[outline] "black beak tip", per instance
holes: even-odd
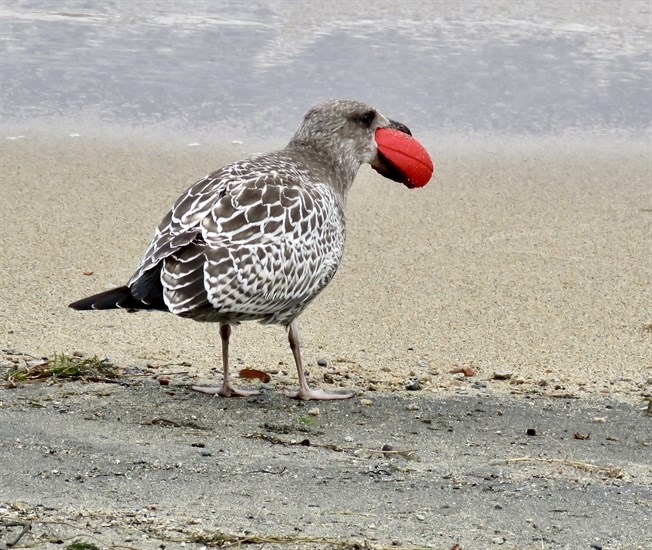
[[[412,134],[409,128],[405,125],[399,122],[390,119],[390,126],[388,127],[395,129],[404,133],[408,135],[412,136]]]

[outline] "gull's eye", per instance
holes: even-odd
[[[362,125],[369,127],[375,119],[376,113],[374,110],[370,110],[360,115],[359,119]]]

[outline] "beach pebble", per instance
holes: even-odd
[[[513,374],[513,373],[505,371],[495,371],[492,377],[496,380],[507,380],[511,378]]]
[[[362,399],[361,398],[360,403],[362,406],[369,406],[373,404],[373,400],[369,399]]]
[[[317,360],[317,365],[319,366],[326,367],[328,364],[327,360],[323,358],[321,358]]]
[[[411,391],[418,391],[422,390],[422,386],[420,382],[419,381],[415,379],[411,379],[406,382],[406,387],[405,385],[406,390]]]
[[[460,373],[467,377],[473,377],[475,374],[475,370],[468,365],[463,365],[453,368],[450,372],[450,373],[455,375]]]
[[[419,406],[415,403],[408,403],[405,408],[407,410],[411,411],[415,411],[419,410]]]
[[[317,407],[316,407],[309,409],[307,412],[308,415],[315,416],[319,416],[320,414],[320,409]]]

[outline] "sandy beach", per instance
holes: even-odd
[[[589,147],[579,138],[562,142],[470,144],[454,140],[428,143],[437,170],[431,183],[423,190],[409,191],[363,167],[349,199],[346,257],[333,282],[300,319],[305,359],[314,380],[330,373],[337,384],[358,390],[403,389],[407,379],[419,378],[426,392],[460,391],[460,382],[448,374],[455,366],[470,365],[476,372],[474,380],[490,383],[495,391],[613,395],[625,399],[649,395],[652,374],[650,188],[652,172],[645,144],[599,141]],[[188,147],[82,137],[58,139],[27,134],[26,138],[2,141],[0,214],[2,251],[0,299],[3,350],[40,356],[75,351],[106,357],[121,366],[172,365],[203,383],[214,380],[220,368],[218,327],[159,314],[128,314],[122,311],[78,313],[65,307],[70,301],[127,282],[160,219],[184,188],[218,166],[257,150],[241,145]],[[250,323],[238,327],[231,342],[236,365],[278,372],[272,382],[282,388],[295,382],[295,373],[283,330]],[[496,371],[512,373],[511,381],[491,381]],[[317,359],[327,359],[327,367],[317,367]]]
[[[32,1],[3,3],[0,17],[0,550],[15,548],[110,550],[202,550],[218,547],[312,550],[644,550],[652,547],[652,470],[652,151],[650,143],[650,4],[648,0],[588,1],[542,0],[301,2],[290,0],[147,2]],[[284,395],[298,381],[284,329],[247,322],[234,329],[229,350],[235,386],[262,387],[256,398],[220,399],[193,391],[192,385],[215,385],[221,378],[219,327],[159,313],[75,311],[66,306],[73,301],[127,282],[166,212],[189,185],[230,161],[285,146],[308,107],[326,99],[347,97],[365,102],[408,126],[434,159],[435,175],[425,188],[411,191],[363,166],[349,195],[347,241],[343,262],[333,281],[299,319],[304,361],[311,387],[355,390],[352,400],[302,403]],[[55,355],[107,359],[116,376],[23,380],[5,375],[17,367],[38,368]],[[271,378],[265,385],[236,376],[244,366],[267,372]]]
[[[50,550],[69,540],[91,541],[98,548],[144,550],[250,543],[271,548],[452,548],[570,548],[586,547],[644,549],[652,540],[645,523],[651,501],[648,459],[652,433],[644,399],[652,392],[650,293],[650,156],[646,145],[621,140],[473,141],[452,137],[426,141],[437,168],[427,188],[411,192],[363,167],[350,196],[348,245],[340,272],[301,319],[305,362],[314,386],[354,388],[358,395],[348,402],[300,403],[284,398],[283,391],[296,385],[296,376],[283,330],[251,323],[236,328],[232,342],[233,366],[258,368],[273,375],[261,398],[219,400],[191,391],[191,384],[214,384],[220,377],[218,327],[155,313],[79,312],[66,308],[70,301],[127,281],[162,216],[183,189],[213,168],[262,148],[261,144],[187,145],[133,137],[121,141],[89,135],[60,138],[26,131],[21,139],[3,139],[0,171],[2,372],[42,356],[74,352],[108,358],[122,373],[118,383],[73,381],[25,383],[0,392],[0,463],[5,464],[0,497],[0,548],[20,535],[21,525],[32,526],[20,543]],[[474,369],[471,378],[449,372],[463,365]],[[406,391],[418,379],[421,391]],[[169,386],[156,381],[165,373]]]

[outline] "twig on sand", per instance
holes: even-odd
[[[259,535],[255,534],[241,535],[230,535],[219,532],[215,534],[199,533],[189,539],[167,540],[171,542],[193,542],[223,548],[239,547],[245,544],[288,544],[307,543],[319,545],[326,545],[342,550],[426,550],[429,548],[423,546],[415,547],[393,546],[389,547],[372,543],[368,541],[352,540],[344,541],[339,538],[302,535]]]
[[[623,478],[625,474],[621,468],[606,466],[601,466],[591,463],[577,460],[561,458],[537,457],[526,456],[528,457],[518,457],[501,460],[495,460],[490,463],[495,464],[504,464],[524,462],[538,462],[542,463],[563,465],[590,472],[604,475],[608,477],[619,479]]]
[[[246,439],[258,439],[272,443],[287,446],[304,446],[322,448],[338,452],[357,454],[361,453],[366,454],[376,454],[384,456],[400,456],[407,460],[414,460],[418,461],[419,457],[415,449],[397,450],[369,449],[354,447],[346,447],[333,444],[317,443],[312,443],[309,439],[297,440],[289,440],[258,432],[244,435]]]
[[[30,521],[8,520],[10,521],[3,520],[1,524],[5,527],[22,527],[22,531],[12,540],[8,540],[6,543],[6,547],[12,547],[18,544],[22,537],[30,530],[32,525]]]

